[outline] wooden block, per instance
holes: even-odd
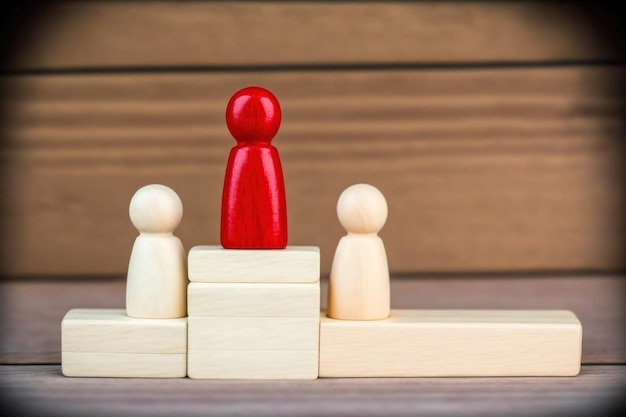
[[[187,318],[163,319],[141,319],[128,317],[123,309],[75,309],[69,311],[62,321],[62,373],[67,376],[100,377],[184,377],[186,373],[187,341]]]
[[[190,349],[188,353],[188,377],[196,379],[316,379],[318,375],[318,350],[302,350],[298,351],[290,350],[215,350],[207,351]]]
[[[574,376],[579,373],[581,360],[582,326],[577,317],[571,311],[551,310],[532,311],[514,310],[392,310],[389,319],[377,321],[351,321],[330,319],[322,312],[320,332],[320,377],[433,377],[496,376]]]
[[[129,377],[152,378],[181,378],[186,376],[187,357],[186,353],[172,354],[111,353],[67,352],[62,352],[62,375],[73,377]]]
[[[193,282],[188,285],[188,315],[195,317],[295,317],[319,318],[320,306],[320,282],[295,284],[275,283],[199,283]]]
[[[66,314],[62,321],[62,352],[69,352],[108,353],[167,354],[175,353],[184,354],[187,348],[187,318],[165,319],[139,319],[128,317],[123,309],[73,309]]]
[[[317,350],[319,345],[319,316],[315,318],[252,317],[189,317],[189,326],[188,345],[190,350],[213,350],[217,349],[230,350]]]
[[[196,246],[191,249],[188,256],[188,272],[190,281],[195,282],[265,282],[288,283],[308,283],[320,281],[320,252],[318,247],[308,246],[289,246],[284,249],[276,250],[253,250],[225,249],[220,246]]]

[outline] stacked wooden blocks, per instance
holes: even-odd
[[[112,377],[177,378],[186,376],[187,346],[187,318],[161,319],[144,319],[128,317],[124,309],[73,309],[66,314],[62,322],[62,373],[67,376],[98,377]]]
[[[318,375],[320,288],[320,255],[318,247],[289,247],[277,250],[241,250],[225,249],[220,246],[198,246],[191,249],[188,260],[189,279],[188,294],[188,377],[199,379],[315,379]]]

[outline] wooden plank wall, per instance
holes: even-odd
[[[63,2],[52,7],[12,60],[4,63],[2,109],[4,117],[2,154],[7,204],[1,217],[5,238],[2,268],[3,276],[84,276],[124,274],[135,233],[128,219],[127,206],[134,190],[146,183],[162,182],[178,190],[185,205],[185,216],[178,232],[186,247],[218,242],[219,208],[225,161],[232,142],[222,115],[229,96],[240,87],[257,84],[270,88],[280,98],[284,113],[283,126],[274,142],[281,154],[287,182],[290,243],[320,245],[324,274],[328,271],[334,248],[343,231],[335,218],[335,202],[342,189],[355,182],[370,182],[386,193],[391,215],[383,232],[392,272],[421,274],[556,271],[613,271],[623,268],[624,208],[622,97],[617,85],[623,72],[616,51],[601,38],[578,8],[561,4],[532,2],[318,2],[86,2]]]

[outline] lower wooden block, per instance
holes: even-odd
[[[148,378],[181,378],[186,376],[187,354],[150,354],[128,353],[97,353],[75,352],[62,352],[62,374],[69,377],[125,377]]]
[[[268,317],[188,317],[188,345],[190,350],[317,350],[319,342],[319,315],[314,318]]]
[[[320,327],[320,377],[419,377],[520,376],[576,376],[580,371],[582,340],[582,326],[577,317],[570,311],[426,310],[392,310],[389,319],[374,321],[332,320],[322,313]]]
[[[188,377],[196,379],[316,379],[318,375],[318,350],[303,351],[279,350],[247,350],[243,351],[225,350],[188,350]]]
[[[167,378],[184,377],[186,373],[187,343],[187,318],[161,319],[145,319],[128,317],[123,309],[75,309],[68,312],[62,321],[62,373],[67,376],[100,377],[126,377]]]

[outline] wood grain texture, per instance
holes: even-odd
[[[252,283],[256,282],[273,283],[314,283],[320,280],[320,248],[313,246],[289,246],[284,249],[225,249],[218,245],[203,245],[191,248],[188,255],[188,273],[190,282],[201,282]]]
[[[187,352],[187,318],[156,319],[128,317],[124,309],[72,309],[64,317],[61,324],[62,341],[61,352],[62,371],[65,376],[78,377],[179,378],[186,376]]]
[[[558,310],[403,310],[394,309],[388,319],[371,321],[353,320],[334,320],[322,313],[320,327],[320,377],[470,377],[503,376],[577,376],[580,370],[581,348],[583,328],[574,313],[568,311]]]
[[[186,379],[157,380],[103,379],[68,379],[60,375],[60,366],[0,366],[0,387],[4,395],[3,399],[12,405],[11,410],[28,415],[69,416],[110,416],[114,415],[137,416],[235,416],[248,415],[271,416],[294,416],[294,411],[303,416],[378,416],[383,415],[406,416],[422,415],[451,417],[456,416],[562,416],[613,415],[607,411],[622,396],[626,370],[626,366],[585,366],[577,378],[561,377],[550,378],[530,377],[525,378],[339,379],[320,379],[312,381],[258,381],[252,382],[224,381],[201,381]]]
[[[626,318],[623,297],[625,281],[623,276],[578,276],[515,278],[500,279],[496,277],[488,279],[474,278],[448,279],[442,277],[434,279],[392,279],[392,308],[449,309],[559,309],[571,310],[579,317],[584,329],[582,363],[626,363],[626,346],[623,329]],[[125,286],[122,280],[115,282],[63,282],[44,280],[27,282],[1,282],[0,359],[0,363],[59,363],[61,346],[60,323],[67,310],[78,307],[105,308],[123,307]],[[321,306],[326,309],[327,284],[322,281]]]
[[[318,367],[319,353],[318,349],[310,350],[257,350],[253,348],[245,350],[196,350],[190,349],[188,353],[188,376],[193,379],[245,379],[249,380],[282,379],[297,380],[316,379],[318,375]]]
[[[102,378],[182,378],[187,376],[187,352],[183,353],[156,354],[152,353],[118,353],[96,352],[62,352],[62,372],[64,376],[71,377],[91,378],[95,377]]]
[[[322,249],[322,273],[327,274],[337,242],[344,232],[335,215],[337,197],[346,186],[360,182],[372,183],[387,196],[390,217],[382,232],[392,272],[556,270],[615,270],[624,266],[624,197],[621,96],[617,84],[622,68],[573,68],[442,71],[365,71],[214,74],[155,74],[13,77],[7,78],[5,148],[2,154],[7,201],[12,203],[2,211],[2,228],[11,240],[4,245],[4,274],[125,274],[135,232],[127,217],[128,201],[139,186],[159,182],[175,189],[185,204],[185,216],[177,232],[186,248],[219,242],[220,197],[228,151],[234,144],[224,124],[224,110],[229,97],[243,85],[260,84],[275,92],[283,107],[283,125],[274,143],[279,148],[285,174],[291,245],[317,245]]]
[[[617,55],[609,39],[601,35],[587,9],[552,3],[513,2],[509,3],[461,2],[446,3],[428,2],[407,3],[361,2],[291,2],[166,2],[148,1],[139,2],[63,2],[52,8],[39,25],[26,32],[31,36],[21,41],[22,52],[9,67],[18,69],[132,66],[247,65],[407,62],[489,62],[604,59]]]
[[[166,354],[187,353],[187,318],[159,319],[140,319],[128,317],[124,309],[73,309],[66,314],[61,322],[62,334],[62,352],[102,353],[127,353],[138,354],[142,353],[159,354]]]
[[[314,283],[295,284],[275,283],[195,283],[188,284],[188,315],[195,317],[290,317],[317,318],[319,314],[320,298],[320,282]]]
[[[317,351],[319,343],[319,313],[317,318],[287,317],[188,317],[189,325],[188,342],[190,350],[225,350],[229,351],[264,350],[313,350]]]

